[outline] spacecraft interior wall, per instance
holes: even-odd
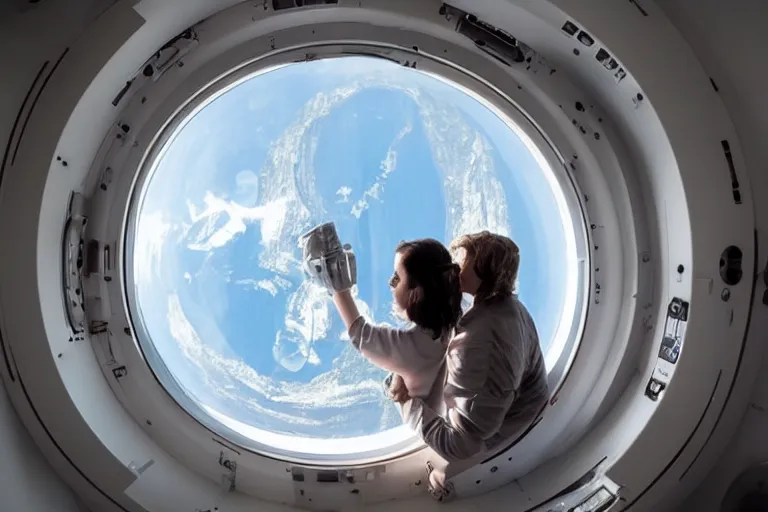
[[[10,511],[30,511],[55,510],[65,512],[87,512],[75,495],[47,461],[19,418],[9,400],[4,385],[0,382],[0,461],[0,493],[3,497],[3,509]]]
[[[2,87],[0,135],[8,139],[0,192],[1,236],[16,243],[0,256],[0,323],[3,382],[24,423],[54,468],[93,510],[162,510],[180,506],[210,508],[225,502],[229,510],[249,510],[264,495],[263,510],[353,508],[369,500],[380,510],[426,510],[432,507],[421,486],[424,452],[344,469],[330,484],[323,467],[253,452],[211,431],[185,413],[155,379],[135,341],[121,291],[122,238],[130,188],[156,136],[188,98],[245,61],[311,58],[302,48],[342,34],[350,38],[326,44],[325,52],[359,51],[366,36],[389,42],[388,57],[415,59],[426,68],[444,53],[477,73],[452,74],[508,105],[526,103],[531,119],[515,113],[545,151],[548,161],[573,179],[574,206],[583,209],[588,243],[582,262],[590,310],[585,347],[560,367],[572,364],[571,378],[554,396],[539,425],[507,456],[477,466],[455,482],[474,507],[494,507],[499,501],[533,508],[592,470],[627,501],[616,507],[652,507],[677,485],[691,486],[716,459],[707,442],[734,430],[740,407],[731,394],[746,390],[761,353],[754,338],[741,338],[746,325],[765,318],[749,314],[755,253],[751,192],[738,139],[754,120],[736,103],[736,132],[702,68],[657,7],[597,0],[588,5],[566,0],[541,1],[453,2],[468,13],[466,21],[489,20],[531,45],[533,61],[506,72],[506,64],[461,33],[435,2],[340,2],[331,6],[277,9],[285,4],[188,1],[97,3],[67,11],[67,2],[48,0],[37,10],[40,26],[63,26],[22,52],[0,56],[19,76]],[[86,332],[74,332],[61,289],[60,248],[71,194],[89,188],[99,193],[91,227],[102,235],[104,257],[87,292],[93,304]],[[211,15],[162,77],[141,76],[147,60],[172,37]],[[662,360],[665,325],[673,301],[691,306],[687,344],[673,361]],[[21,457],[32,444],[16,427],[8,428],[8,460],[21,461],[12,481],[24,490],[23,477],[45,463],[33,456]],[[729,243],[743,248],[744,279],[724,287],[716,261]],[[646,31],[659,35],[646,46],[687,64],[649,60],[634,41]],[[59,480],[51,479],[46,493],[17,499],[60,500],[78,506]],[[21,21],[15,30],[0,33],[0,42],[24,40]],[[513,473],[540,462],[543,444],[550,460],[527,475]],[[763,162],[752,137],[747,162]],[[447,57],[434,70],[456,71]],[[0,419],[13,417],[3,401]],[[616,56],[601,59],[604,45]],[[35,9],[21,15],[32,21]]]

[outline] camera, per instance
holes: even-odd
[[[342,246],[334,222],[327,222],[313,228],[299,237],[299,243],[303,250],[303,272],[315,283],[326,288],[331,292],[337,292],[347,290],[356,284],[356,260],[349,244]]]

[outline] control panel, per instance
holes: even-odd
[[[673,298],[668,306],[661,343],[659,350],[657,362],[645,392],[646,396],[656,402],[669,382],[682,349],[687,324],[689,309],[689,303],[679,298]]]
[[[659,357],[672,364],[676,364],[680,353],[687,323],[688,313],[688,303],[675,297],[668,306],[663,337],[659,353]]]

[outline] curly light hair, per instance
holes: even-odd
[[[451,242],[450,250],[454,253],[463,248],[468,254],[474,257],[474,270],[481,282],[480,286],[475,297],[476,300],[485,301],[491,299],[505,297],[516,293],[516,285],[520,259],[518,246],[510,238],[487,231],[483,231],[478,233],[463,235]]]

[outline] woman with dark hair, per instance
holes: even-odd
[[[444,375],[443,367],[447,345],[462,314],[461,307],[460,268],[452,259],[450,252],[438,241],[433,239],[421,239],[400,243],[395,250],[393,274],[389,281],[396,312],[414,324],[412,328],[400,329],[371,324],[360,315],[350,290],[336,291],[333,298],[341,317],[348,329],[353,346],[372,363],[396,374],[389,384],[391,390],[406,389],[410,395],[426,401],[437,379]]]
[[[515,290],[520,258],[518,246],[509,238],[484,231],[479,233],[460,237],[451,244],[460,262],[460,281],[462,291],[475,297],[473,306],[462,318],[448,347],[446,357],[446,374],[442,391],[443,407],[437,407],[401,388],[393,390],[394,400],[402,404],[402,417],[447,464],[428,465],[430,494],[441,502],[450,495],[451,487],[445,483],[447,479],[500,452],[525,431],[542,411],[549,398],[547,375],[535,325],[524,305],[517,298]]]

